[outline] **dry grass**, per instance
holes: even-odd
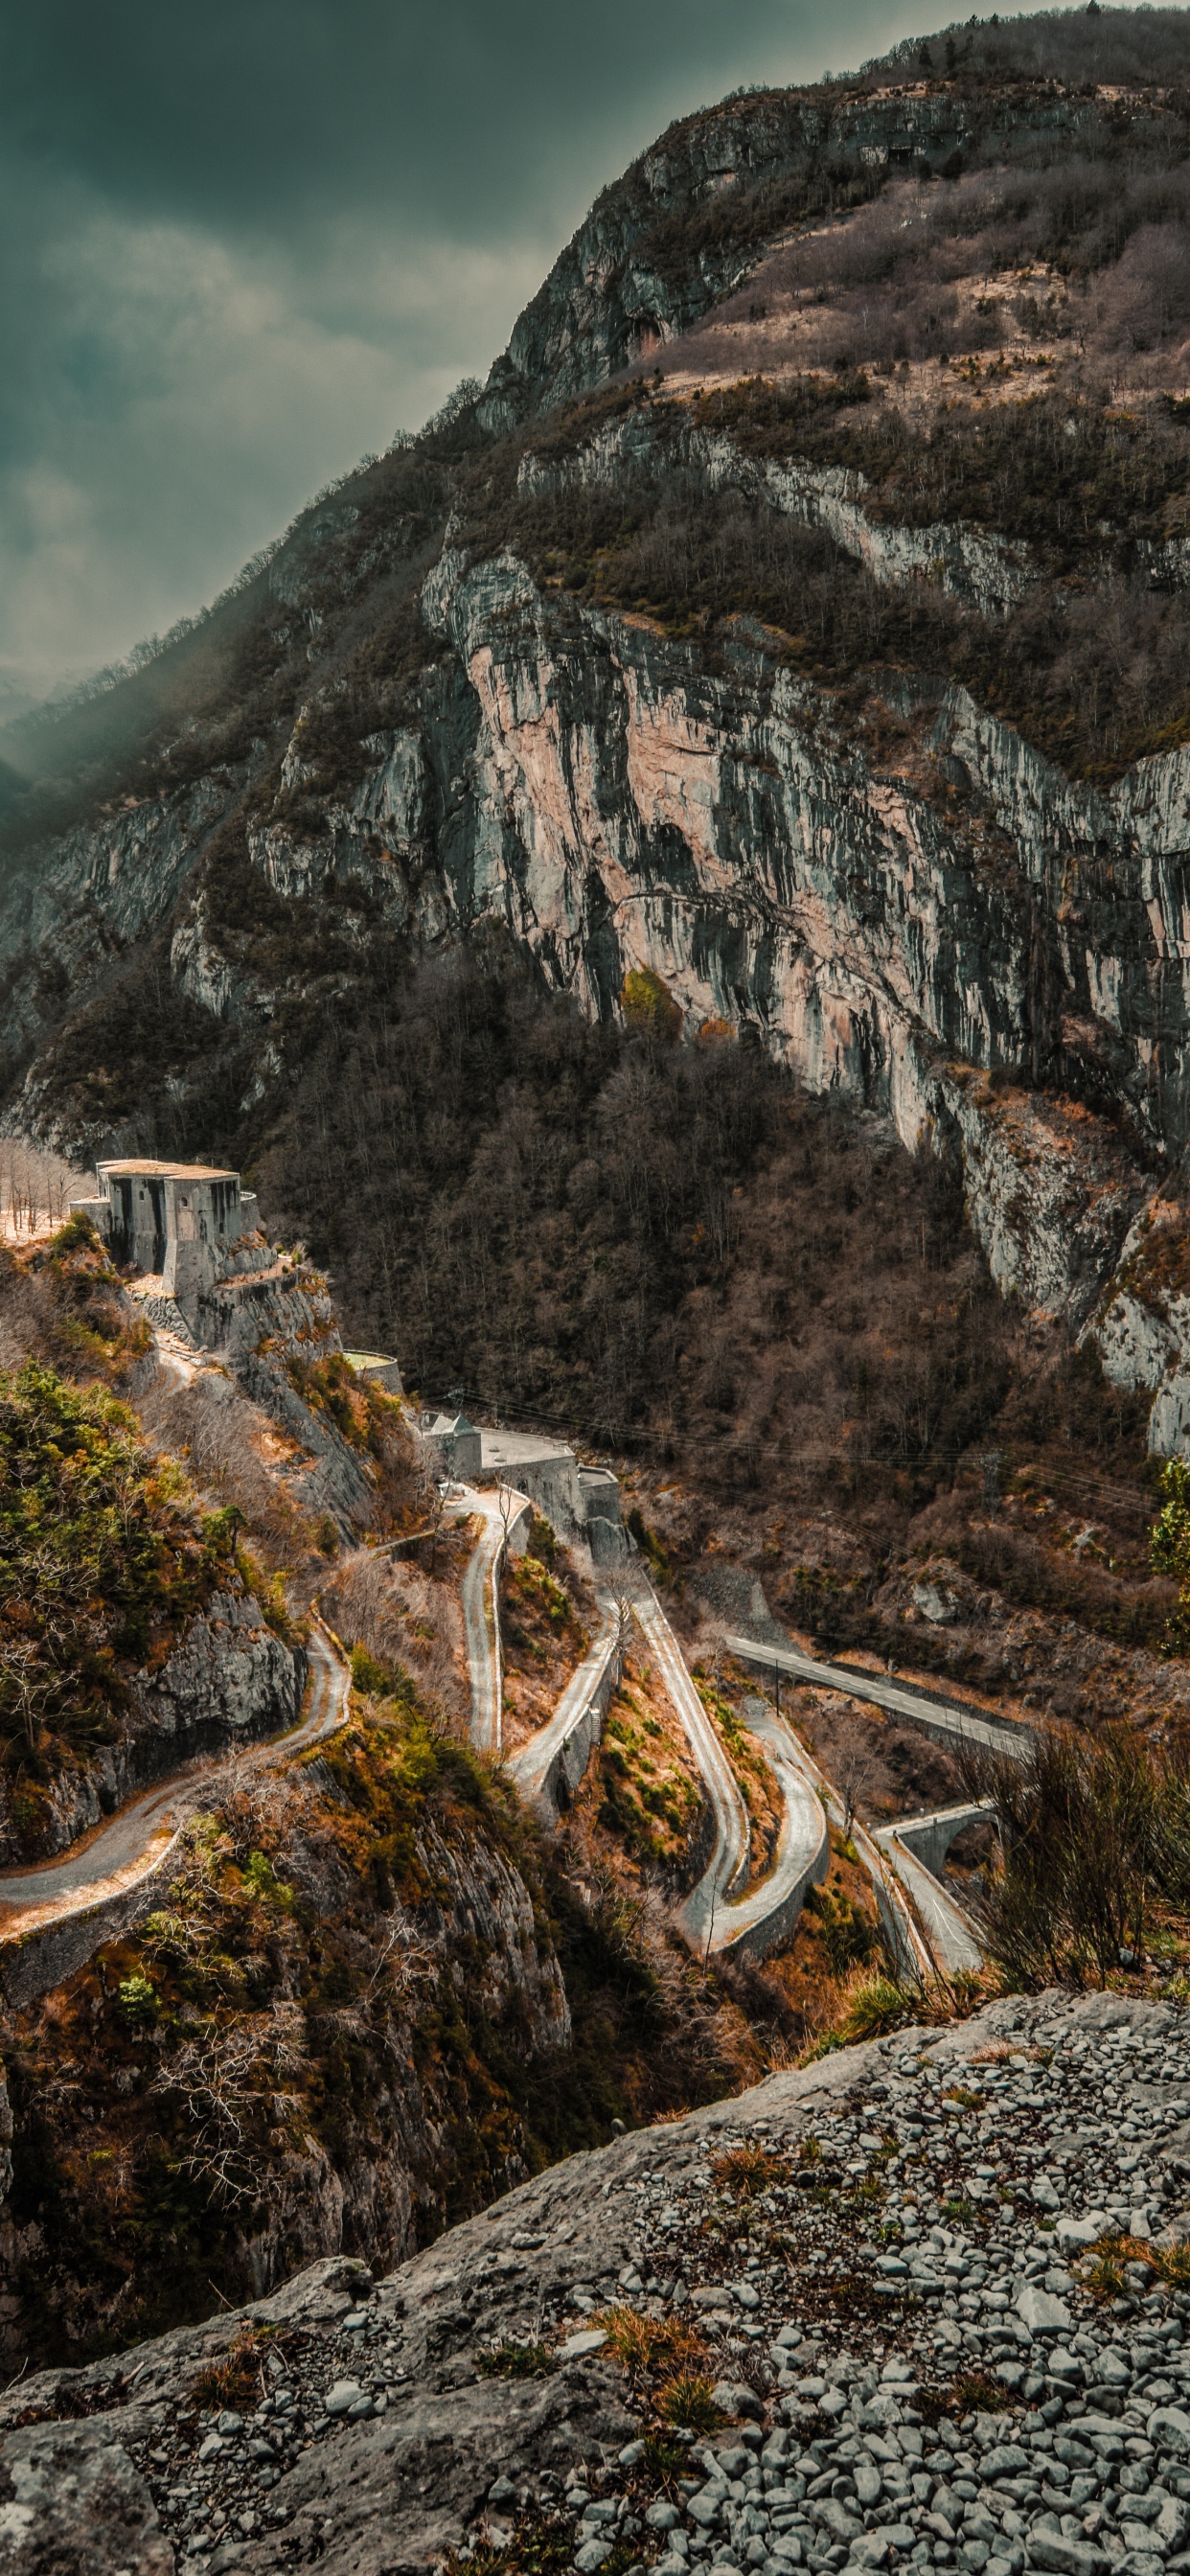
[[[255,2405],[266,2391],[267,2383],[264,2374],[265,2340],[255,2327],[245,2325],[240,2328],[234,2341],[222,2359],[207,2366],[192,2382],[190,2395],[199,2408],[240,2410]]]
[[[1190,2290],[1190,2246],[1160,2247],[1150,2239],[1106,2232],[1088,2251],[1077,2272],[1081,2285],[1098,2304],[1117,2299],[1126,2291],[1125,2268],[1130,2264],[1139,2264],[1174,2291]]]
[[[757,2144],[753,2143],[731,2149],[712,2163],[712,2174],[720,2187],[731,2191],[735,2198],[751,2198],[768,2190],[784,2178],[786,2167],[784,2161]]]
[[[707,2376],[687,2371],[678,2373],[659,2389],[656,2400],[656,2411],[663,2421],[675,2427],[685,2427],[696,2432],[713,2433],[725,2420],[713,2397],[713,2382]]]
[[[697,2374],[707,2359],[706,2347],[699,2335],[676,2319],[655,2319],[626,2305],[615,2305],[595,2315],[590,2322],[607,2333],[609,2350],[635,2380],[649,2377],[662,2370],[672,2374]]]

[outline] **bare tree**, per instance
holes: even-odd
[[[153,2091],[178,2097],[185,2107],[188,2141],[176,2169],[206,2183],[225,2207],[245,2198],[255,2186],[257,2162],[250,2133],[254,2117],[268,2112],[275,2121],[293,2108],[298,2097],[278,2086],[306,2062],[304,2019],[297,2003],[279,2003],[268,2013],[222,2027],[210,2026],[200,2036],[185,2042],[154,2080]]]
[[[630,1587],[621,1579],[607,1586],[605,1597],[611,1607],[615,1622],[615,1636],[613,1652],[617,1681],[622,1674],[626,1662],[633,1612],[633,1597]]]
[[[427,1446],[419,1469],[415,1492],[415,1507],[422,1524],[421,1535],[429,1538],[429,1573],[435,1573],[440,1538],[447,1505],[447,1481],[435,1452]]]
[[[63,1222],[70,1196],[83,1195],[88,1187],[94,1188],[94,1178],[49,1150],[18,1137],[0,1139],[0,1235],[16,1239],[30,1236]]]
[[[845,1839],[850,1837],[858,1804],[870,1791],[878,1776],[879,1766],[872,1743],[870,1730],[855,1718],[845,1718],[835,1733],[832,1756],[834,1783],[843,1803],[844,1815],[843,1831]]]

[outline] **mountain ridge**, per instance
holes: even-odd
[[[669,130],[596,205],[519,323],[486,388],[310,508],[242,593],[107,708],[137,750],[89,773],[104,709],[84,709],[77,768],[10,809],[0,925],[8,1038],[5,1123],[69,1150],[210,1148],[259,1173],[274,1214],[303,1229],[311,1196],[304,1126],[330,1120],[343,1169],[376,1157],[352,1129],[351,1086],[373,1083],[422,960],[525,958],[540,995],[573,1000],[602,1027],[742,1043],[941,1159],[997,1284],[1071,1333],[1092,1333],[1120,1396],[1152,1398],[1153,1441],[1182,1444],[1187,1347],[1167,1250],[1186,1228],[1180,1169],[1190,1125],[1183,915],[1187,855],[1186,670],[1185,184],[1190,116],[1180,12],[958,29],[844,82],[726,102]],[[411,1329],[389,1256],[370,1280],[357,1233],[327,1204],[320,1255],[343,1246],[342,1296],[354,1330],[399,1347]],[[404,1204],[423,1153],[398,1106],[385,1190]],[[548,1403],[559,1343],[556,1319],[512,1400]],[[37,794],[77,808],[69,829],[29,836]],[[647,1422],[641,1394],[615,1420]]]

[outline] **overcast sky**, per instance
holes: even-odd
[[[482,374],[591,198],[673,117],[749,81],[809,78],[853,64],[933,19],[911,0],[183,0],[0,0],[0,692],[94,669],[213,596],[318,486],[430,414],[463,374]]]

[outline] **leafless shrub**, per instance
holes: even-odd
[[[1142,156],[1128,168],[1114,154],[1056,148],[1043,167],[1016,164],[966,172],[948,185],[896,179],[841,223],[818,228],[783,246],[694,330],[647,362],[667,374],[772,372],[783,367],[886,367],[989,350],[1001,342],[1008,307],[981,291],[997,275],[1040,268],[1051,273],[1053,292],[1038,283],[1013,302],[1011,324],[1038,337],[1078,337],[1085,383],[1115,381],[1122,358],[1150,384],[1181,382],[1190,323],[1190,171]]]
[[[187,2125],[187,2143],[176,2161],[176,2170],[207,2186],[222,2207],[232,2206],[249,2196],[254,2186],[257,2162],[253,2130],[263,2115],[277,2124],[295,2110],[300,2096],[286,2086],[286,2079],[300,2073],[306,2062],[305,2024],[299,2005],[279,2002],[270,2012],[209,2029],[182,2044],[154,2079],[152,2090],[181,2102]]]
[[[975,1793],[993,1799],[1002,1853],[975,1910],[990,1954],[1021,1984],[1103,1982],[1121,1964],[1121,1952],[1143,1957],[1146,1927],[1155,1902],[1183,1908],[1190,1893],[1190,1780],[1183,1757],[1152,1745],[1119,1725],[1093,1738],[1052,1726],[1039,1732],[1025,1761],[969,1755],[964,1766]]]
[[[318,1802],[318,1790],[300,1770],[266,1761],[247,1752],[232,1756],[204,1785],[204,1794],[218,1814],[229,1854],[240,1864],[255,1850],[263,1849],[282,1855],[279,1865],[283,1873],[285,1846],[307,1829]]]
[[[858,1805],[868,1797],[882,1775],[883,1768],[870,1726],[849,1715],[836,1727],[833,1750],[833,1777],[844,1806],[844,1837],[850,1835]]]
[[[328,1619],[348,1644],[364,1646],[378,1660],[401,1666],[410,1674],[424,1700],[438,1705],[454,1723],[464,1721],[470,1707],[462,1677],[463,1655],[461,1617],[455,1592],[414,1562],[378,1551],[358,1550],[342,1559],[322,1596]]]
[[[275,1427],[235,1382],[220,1371],[204,1370],[187,1385],[161,1373],[138,1399],[138,1412],[147,1437],[170,1454],[183,1458],[197,1487],[220,1504],[235,1502],[243,1512],[254,1534],[276,1555],[290,1555],[312,1545],[311,1527],[285,1486],[283,1462],[266,1464],[266,1445],[275,1443]]]
[[[18,1137],[0,1137],[0,1238],[21,1239],[64,1221],[69,1198],[95,1190],[94,1175],[74,1166],[53,1152]]]
[[[440,1966],[439,1954],[433,1944],[411,1935],[407,1919],[402,1912],[390,1924],[365,1991],[366,2000],[383,1983],[392,1998],[406,1998],[429,1979],[437,1976]]]

